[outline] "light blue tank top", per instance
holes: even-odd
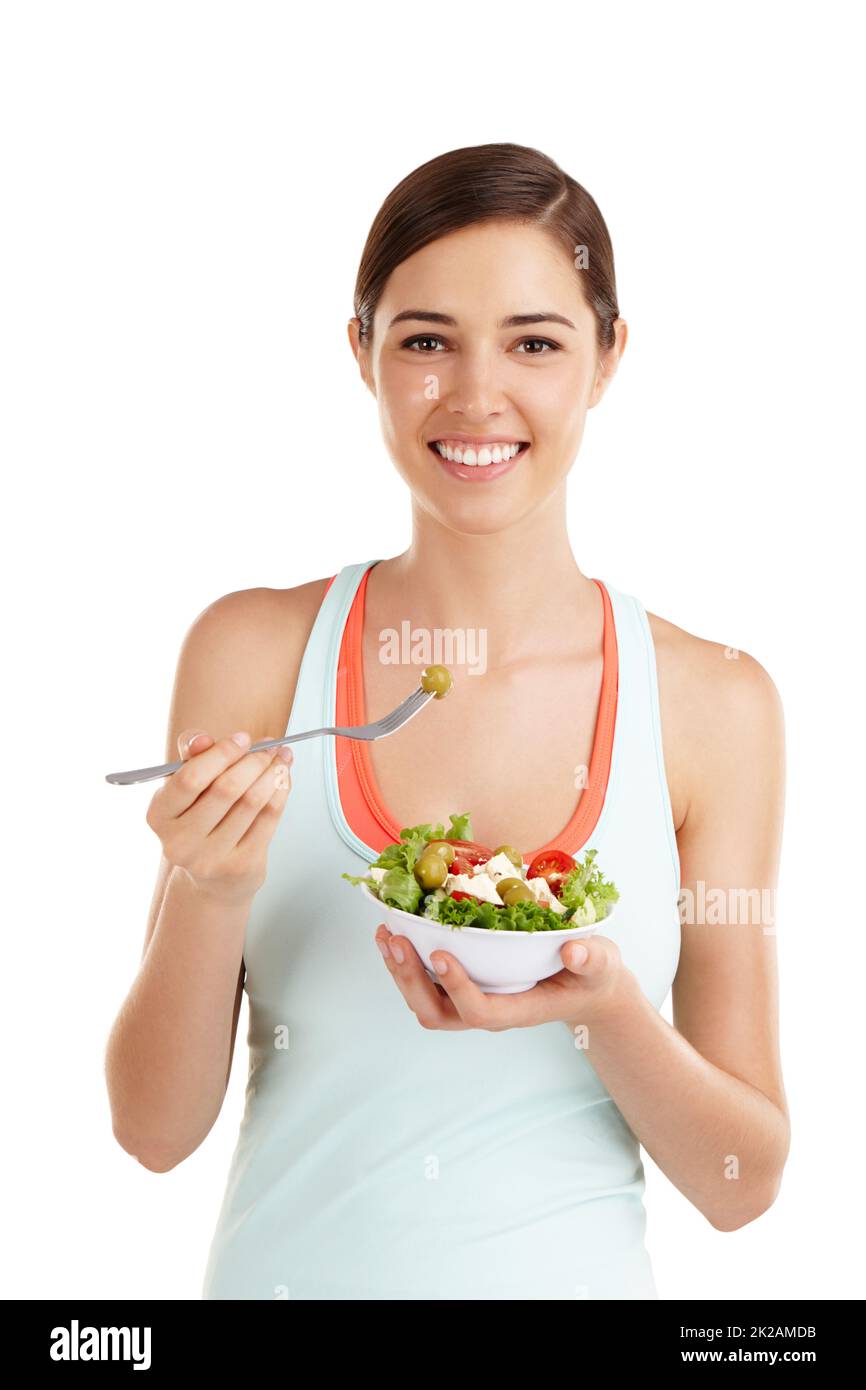
[[[658,1297],[645,1244],[644,1174],[639,1144],[565,1022],[499,1032],[426,1030],[417,1023],[381,959],[369,910],[341,873],[361,874],[378,853],[358,840],[341,813],[333,736],[294,744],[292,790],[269,850],[268,877],[252,902],[243,949],[249,1010],[249,1070],[244,1113],[205,1273],[204,1299],[653,1299]],[[645,610],[638,600],[607,585],[615,623],[619,679],[610,776],[601,815],[586,845],[621,892],[610,934],[656,1010],[668,995],[679,959],[679,862],[661,745],[655,653]],[[334,725],[338,660],[345,621],[368,562],[344,566],[324,598],[303,657],[287,733]]]

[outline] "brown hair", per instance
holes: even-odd
[[[618,314],[613,252],[609,233],[600,211],[590,194],[540,150],[510,143],[495,143],[451,150],[416,168],[389,193],[373,221],[362,255],[355,286],[354,309],[359,320],[362,345],[371,342],[374,313],[389,275],[399,264],[433,240],[465,226],[495,219],[508,219],[546,228],[561,244],[574,263],[578,248],[587,247],[587,267],[581,270],[584,298],[595,315],[597,344],[603,350],[616,341],[612,325]]]

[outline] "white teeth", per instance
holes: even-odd
[[[486,467],[491,463],[507,461],[516,455],[521,447],[519,443],[483,445],[477,451],[471,447],[458,444],[452,446],[442,441],[435,441],[435,447],[440,456],[448,460],[470,466]]]

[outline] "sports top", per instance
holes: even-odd
[[[249,1068],[244,1112],[202,1284],[204,1299],[653,1299],[658,1297],[645,1242],[644,1174],[638,1142],[565,1022],[495,1032],[426,1030],[419,1025],[379,957],[374,916],[342,873],[361,874],[400,829],[383,806],[362,743],[328,735],[293,745],[292,790],[269,849],[267,879],[251,903],[244,944],[249,1017]],[[645,994],[658,1010],[669,993],[680,954],[679,861],[662,751],[654,645],[640,600],[596,580],[605,603],[604,671],[589,778],[567,828],[548,845],[575,853],[597,848],[599,866],[621,893],[609,931]],[[363,721],[362,630],[368,562],[347,565],[330,581],[305,649],[286,733]]]

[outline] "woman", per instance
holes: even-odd
[[[502,143],[453,151],[418,168],[388,196],[371,229],[359,270],[349,337],[363,380],[377,402],[385,444],[412,497],[413,535],[407,551],[284,591],[257,589],[227,594],[196,619],[180,652],[167,747],[189,763],[156,792],[147,816],[164,849],[140,970],[108,1045],[108,1078],[117,1140],[154,1172],[173,1168],[205,1139],[227,1089],[242,987],[250,1004],[248,1101],[205,1276],[206,1299],[657,1298],[646,1248],[640,1144],[718,1231],[740,1228],[775,1200],[790,1136],[778,1050],[775,946],[770,922],[729,909],[775,884],[783,816],[784,734],[778,692],[759,662],[648,614],[636,598],[580,572],[566,533],[566,479],[580,446],[587,412],[601,400],[626,346],[607,228],[592,197],[538,150]],[[360,874],[402,827],[469,811],[480,842],[581,853],[591,848],[621,894],[611,931],[562,947],[562,971],[522,995],[484,995],[446,949],[435,953],[436,985],[407,940],[380,925],[372,941],[363,907],[341,874]],[[450,657],[454,688],[393,737],[366,745],[339,737],[301,742],[292,750],[246,753],[251,740],[384,715],[414,687],[430,655],[394,661],[392,635],[462,635],[466,651]],[[675,1030],[657,1012],[672,986]]]

